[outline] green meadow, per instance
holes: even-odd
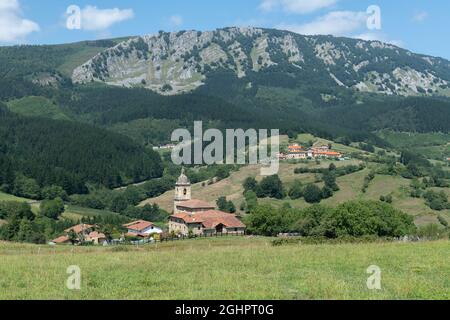
[[[254,237],[238,238],[224,238],[191,240],[136,247],[55,247],[0,243],[0,299],[450,299],[450,241],[415,243],[390,243],[323,245],[289,245],[277,247],[272,246],[271,239]],[[70,290],[66,288],[67,268],[73,264],[81,268],[81,290]],[[381,268],[381,290],[368,290],[367,285],[367,268],[374,264]]]

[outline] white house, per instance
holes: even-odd
[[[122,226],[128,229],[128,231],[127,235],[130,236],[141,237],[145,238],[153,234],[159,234],[163,233],[163,230],[157,227],[151,222],[146,221],[142,220],[138,220],[124,225]]]

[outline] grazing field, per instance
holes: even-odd
[[[244,201],[243,191],[244,193],[243,183],[247,177],[253,177],[260,181],[263,177],[259,174],[260,166],[252,165],[242,167],[238,172],[232,172],[230,177],[211,185],[203,185],[200,183],[193,185],[192,190],[193,198],[200,199],[214,203],[220,196],[226,196],[228,200],[233,201],[237,207]],[[293,164],[286,162],[280,162],[279,176],[288,189],[296,179],[300,179],[304,183],[311,183],[315,181],[314,174],[309,173],[305,174],[294,175],[294,169],[301,166],[311,168],[327,168],[333,161],[324,160],[318,165],[314,162],[303,164]],[[155,203],[165,210],[169,212],[173,211],[173,205],[174,191],[169,191],[158,197],[145,200],[139,205],[151,204]],[[351,161],[334,162],[337,167],[352,165],[358,165],[362,162],[358,160],[349,160]],[[261,199],[262,202],[270,200],[276,206],[278,201],[282,203],[287,202],[291,203],[290,199],[279,200],[271,199]],[[291,201],[293,206],[299,203],[305,202],[302,200]]]
[[[370,183],[366,193],[362,192],[365,177],[370,173],[372,169],[376,169],[379,164],[369,163],[369,167],[361,171],[336,178],[339,189],[331,198],[323,200],[322,204],[334,207],[350,200],[379,200],[381,196],[392,196],[393,206],[413,216],[417,225],[422,225],[432,223],[438,223],[438,217],[440,216],[450,221],[450,210],[435,211],[428,207],[423,198],[411,198],[410,193],[410,180],[397,176],[377,175]],[[254,177],[260,181],[259,166],[247,166],[234,173],[228,178],[211,185],[196,184],[192,188],[193,198],[202,199],[214,203],[221,195],[232,201],[239,210],[240,205],[244,200],[242,184],[247,177]],[[280,163],[279,177],[288,191],[295,180],[300,180],[303,184],[314,183],[316,178],[314,173],[294,174],[294,169],[299,167],[316,168],[328,168],[332,162],[338,167],[362,164],[360,160],[339,161],[323,160],[317,165],[315,161],[299,164],[284,162]],[[294,200],[287,197],[281,200],[269,198],[258,199],[259,204],[268,204],[278,207],[288,204],[295,208],[305,208],[311,205],[302,198]],[[155,203],[168,212],[172,212],[174,192],[169,191],[158,197],[142,201],[141,206]],[[449,192],[450,188],[435,188],[435,191],[443,191]],[[322,187],[324,182],[318,182],[317,186]]]
[[[29,202],[33,200],[18,197],[8,194],[1,192],[0,193],[0,201],[7,201],[24,202]]]
[[[393,146],[399,149],[406,148],[414,148],[418,153],[425,154],[431,159],[442,160],[450,156],[450,133],[405,133],[386,131],[382,131],[377,134],[388,142]]]
[[[67,205],[65,211],[62,216],[67,219],[75,221],[79,221],[82,217],[92,217],[108,215],[117,215],[119,214],[115,213],[105,210],[99,210],[88,208],[81,207],[73,205]]]
[[[0,299],[450,299],[450,242],[353,244],[333,245],[293,245],[274,247],[267,238],[239,238],[200,239],[136,247],[53,247],[0,243],[0,288]],[[66,288],[67,266],[78,265],[81,270],[81,291],[72,291]],[[382,290],[368,290],[366,285],[369,275],[365,272],[370,265],[380,266],[382,273]]]
[[[60,108],[51,101],[44,97],[35,96],[31,96],[8,102],[8,108],[13,112],[22,115],[26,116],[45,117],[57,120],[70,120],[70,117],[65,114]]]

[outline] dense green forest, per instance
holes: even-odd
[[[101,184],[108,187],[115,187],[127,183],[140,181],[161,176],[163,169],[159,155],[151,150],[147,150],[135,143],[127,137],[88,125],[67,121],[58,121],[42,118],[23,117],[12,114],[5,110],[5,106],[0,106],[0,149],[2,153],[0,160],[0,184],[4,191],[32,198],[39,198],[39,191],[42,187],[56,185],[61,187],[70,194],[87,192],[86,183]]]

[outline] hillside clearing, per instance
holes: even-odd
[[[0,201],[6,201],[23,202],[32,202],[33,200],[28,199],[14,196],[14,195],[7,194],[2,192],[0,192]]]
[[[35,117],[41,117],[50,118],[56,120],[70,120],[70,117],[65,114],[61,109],[61,108],[48,99],[44,97],[36,96],[32,96],[14,100],[7,103],[9,109],[13,112],[24,116]]]

